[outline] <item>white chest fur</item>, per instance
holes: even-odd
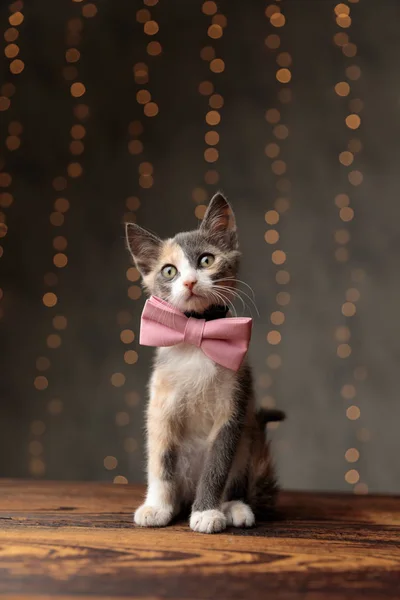
[[[231,417],[233,405],[233,396],[236,384],[236,373],[218,365],[206,356],[199,348],[186,344],[181,344],[173,347],[159,349],[156,367],[153,377],[159,395],[165,387],[165,409],[169,417],[182,423],[182,437],[179,444],[178,470],[182,495],[191,497],[204,463],[205,455],[209,444],[220,428]]]

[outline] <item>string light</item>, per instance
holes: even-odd
[[[359,169],[354,167],[358,159],[358,155],[362,148],[362,144],[358,139],[351,138],[344,149],[339,153],[338,158],[340,164],[347,173],[346,191],[337,194],[334,201],[337,208],[340,224],[333,235],[336,243],[335,258],[339,263],[346,263],[350,260],[351,228],[355,215],[354,209],[351,205],[353,193],[350,186],[356,187],[362,184],[363,174]],[[341,307],[341,312],[345,320],[345,324],[338,325],[334,333],[338,358],[348,364],[350,360],[354,360],[351,343],[351,322],[357,311],[356,305],[360,298],[360,290],[353,285],[345,290],[345,297]],[[349,133],[359,130],[362,125],[362,120],[359,114],[363,108],[363,102],[358,98],[353,98],[355,86],[352,81],[357,81],[361,75],[361,69],[357,64],[345,65],[345,76],[349,81],[340,81],[333,88],[339,98],[348,103],[349,112],[345,118],[345,127]],[[351,403],[346,409],[346,416],[348,420],[357,423],[362,413],[357,405],[358,389],[357,383],[359,374],[364,372],[364,367],[357,367],[353,372],[354,381],[349,381],[342,385],[340,394],[346,404]],[[339,32],[334,35],[334,44],[340,48],[345,60],[355,58],[357,54],[357,46],[350,41],[350,30],[344,34]],[[352,23],[351,8],[347,2],[335,5],[334,16],[337,26],[341,28],[349,29]],[[347,468],[344,477],[345,481],[352,486],[355,493],[367,493],[368,489],[365,483],[360,482],[360,474],[358,468]],[[357,463],[360,457],[360,451],[356,446],[346,449],[344,456],[346,462],[352,464]],[[352,284],[359,278],[359,268],[352,271]]]
[[[9,69],[13,82],[5,82],[1,85],[0,92],[0,113],[7,113],[3,116],[3,120],[12,113],[12,103],[17,90],[18,77],[24,69],[24,63],[21,59],[20,55],[19,38],[20,33],[18,29],[24,20],[24,3],[20,0],[9,5],[9,16],[8,20],[9,26],[4,33],[4,38],[5,42],[4,53],[9,62]],[[4,244],[8,234],[7,215],[6,210],[14,203],[14,197],[10,190],[13,178],[10,173],[5,171],[5,159],[1,163],[0,184],[0,260],[4,255]],[[11,120],[11,116],[8,122],[7,133],[4,142],[7,152],[13,152],[19,149],[21,142],[21,135],[24,129],[19,121]],[[4,297],[4,291],[0,287],[0,321],[4,315],[4,310],[1,304]]]
[[[265,147],[265,155],[269,159],[271,171],[275,177],[275,184],[277,191],[277,196],[272,207],[267,210],[264,216],[267,227],[264,236],[265,241],[271,249],[271,261],[276,266],[275,277],[277,288],[276,300],[277,306],[270,314],[271,327],[266,334],[266,340],[269,346],[270,350],[266,360],[266,366],[271,372],[264,374],[259,378],[258,383],[261,388],[272,388],[274,380],[274,373],[281,368],[283,361],[281,356],[277,351],[282,341],[282,334],[280,328],[285,322],[285,314],[283,308],[290,303],[290,293],[286,291],[280,291],[281,286],[286,286],[290,281],[290,274],[287,268],[287,254],[281,247],[282,241],[279,229],[285,214],[290,206],[290,193],[291,183],[288,177],[288,168],[285,158],[285,141],[289,135],[289,129],[283,121],[286,104],[291,103],[291,91],[288,85],[291,80],[291,68],[293,60],[291,54],[282,47],[282,36],[286,22],[286,17],[282,11],[282,7],[275,4],[269,4],[264,11],[272,31],[277,30],[277,33],[269,33],[265,40],[266,51],[274,58],[276,65],[275,77],[277,84],[277,95],[276,104],[268,107],[265,113],[265,119],[269,126],[270,138]],[[273,395],[269,394],[261,399],[262,406],[269,408],[275,406],[276,401]]]
[[[68,240],[59,228],[64,227],[66,217],[70,208],[70,202],[66,196],[69,183],[69,179],[79,178],[83,172],[83,167],[76,157],[84,152],[84,139],[86,135],[86,129],[84,125],[90,113],[89,107],[80,100],[86,92],[86,88],[83,82],[79,80],[79,63],[81,59],[80,46],[84,24],[83,18],[73,17],[68,20],[66,26],[66,35],[65,66],[62,72],[73,103],[73,115],[76,120],[72,125],[70,130],[71,140],[69,147],[71,159],[66,166],[66,173],[55,176],[51,182],[55,197],[50,218],[50,225],[57,229],[51,244],[54,250],[52,262],[55,268],[60,272],[68,266]],[[52,310],[51,324],[58,333],[49,333],[46,338],[46,345],[50,355],[62,345],[62,337],[60,333],[68,327],[68,321],[65,315],[61,314],[59,294],[55,291],[46,291],[42,297],[43,306]],[[50,395],[51,381],[51,368],[52,360],[47,356],[39,356],[36,361],[36,368],[39,373],[34,379],[34,387],[42,394]],[[30,442],[29,449],[36,448],[36,455],[30,458],[29,469],[32,476],[42,476],[47,468],[43,457],[44,445],[40,442],[40,460],[37,456],[39,446],[33,444],[40,441],[35,439]],[[53,417],[59,415],[64,409],[63,399],[57,398],[50,398],[47,402],[47,412]],[[59,275],[49,271],[44,277],[44,283],[46,287],[56,287],[59,282]],[[83,5],[81,9],[83,17],[91,18],[97,14],[97,8],[94,3]],[[46,428],[43,421],[43,428],[30,428],[33,436],[42,436]],[[46,371],[46,376],[40,372]]]
[[[218,13],[218,8],[215,2],[206,1],[202,3],[201,11],[207,18],[207,45],[202,48],[200,52],[201,59],[208,63],[208,70],[204,80],[198,85],[198,91],[201,96],[208,99],[208,106],[206,110],[205,119],[207,127],[204,137],[206,146],[203,153],[203,157],[206,164],[206,169],[204,175],[204,183],[192,190],[192,199],[196,205],[194,211],[197,219],[203,219],[206,209],[206,205],[212,193],[207,189],[210,185],[213,189],[218,183],[220,179],[218,164],[220,153],[218,146],[220,142],[220,135],[219,128],[221,121],[221,110],[224,105],[224,99],[222,95],[216,92],[219,77],[225,70],[225,61],[219,56],[220,41],[224,34],[224,30],[227,25],[227,18],[222,14]]]
[[[144,8],[139,9],[136,13],[136,21],[143,25],[143,33],[150,40],[145,42],[149,62],[138,62],[134,64],[133,69],[134,80],[138,87],[136,94],[137,104],[144,118],[131,121],[128,126],[128,153],[135,157],[135,167],[138,173],[137,185],[133,191],[133,195],[128,196],[125,201],[124,222],[137,222],[136,212],[141,206],[141,196],[154,185],[154,165],[147,160],[143,160],[145,149],[141,137],[144,133],[146,121],[155,117],[159,114],[159,106],[148,87],[150,66],[162,53],[162,47],[156,37],[159,32],[159,25],[148,7],[152,7],[158,5],[158,0],[144,0]],[[130,308],[125,308],[117,313],[117,323],[120,329],[119,337],[122,345],[124,368],[131,368],[140,359],[136,350],[128,347],[136,341],[135,332],[130,327],[133,316]],[[123,389],[124,403],[130,408],[136,406],[140,400],[138,393],[134,390],[128,389],[127,376],[121,372],[116,372],[110,375],[110,382],[114,387]],[[137,301],[142,297],[142,291],[139,283],[140,274],[134,265],[126,269],[125,275],[128,283],[127,296],[127,301]],[[115,419],[116,425],[121,428],[129,424],[131,418],[129,413],[125,410],[116,412]],[[130,444],[125,441],[132,438],[125,438],[124,449],[127,453],[133,452],[132,445],[136,449],[138,445],[136,440]],[[128,483],[128,479],[123,475],[118,475],[113,478],[115,484]]]

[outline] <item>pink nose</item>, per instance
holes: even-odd
[[[197,280],[187,280],[183,282],[183,285],[189,289],[191,291],[192,291],[194,287],[197,282]]]

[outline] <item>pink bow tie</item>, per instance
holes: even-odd
[[[205,355],[219,364],[234,371],[238,370],[247,351],[251,335],[252,318],[222,318],[208,321],[187,316],[167,302],[153,295],[146,302],[141,319],[140,344],[147,346],[165,347],[179,344],[183,342],[199,347]]]

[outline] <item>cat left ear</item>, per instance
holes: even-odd
[[[218,242],[226,244],[235,248],[237,247],[237,240],[236,223],[233,211],[226,198],[219,192],[214,195],[210,202],[201,225],[200,229]]]
[[[126,223],[126,238],[129,249],[138,269],[142,275],[146,275],[151,271],[159,257],[160,251],[162,244],[162,240],[152,233],[133,223]]]

